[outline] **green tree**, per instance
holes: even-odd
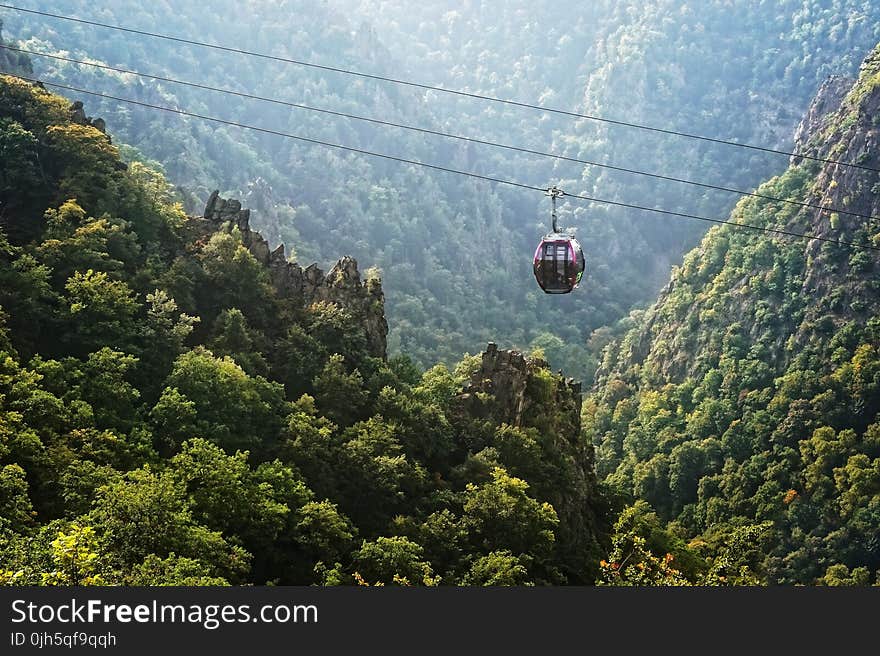
[[[360,549],[353,554],[353,566],[355,579],[371,585],[437,585],[440,579],[434,576],[430,564],[422,559],[423,550],[421,546],[412,542],[405,537],[380,537],[373,541],[364,541]]]
[[[194,404],[196,415],[194,423],[195,435],[208,439],[229,451],[245,448],[270,450],[276,446],[288,407],[280,385],[259,376],[251,377],[229,357],[219,358],[204,348],[197,348],[178,357],[166,382],[166,387],[177,388],[178,394]]]
[[[523,565],[520,557],[515,556],[508,551],[495,551],[477,559],[468,572],[461,580],[461,585],[474,586],[519,586],[530,585],[527,566]]]
[[[34,522],[34,512],[28,493],[28,485],[25,472],[18,464],[9,464],[0,468],[0,519],[0,528],[12,529],[21,532],[30,528]]]
[[[334,354],[330,358],[319,375],[314,379],[313,384],[317,405],[325,415],[335,423],[341,426],[346,426],[363,417],[369,399],[363,384],[363,378],[357,369],[350,372],[346,371],[345,360],[342,355]]]
[[[16,213],[23,212],[32,207],[39,195],[41,184],[39,166],[38,141],[34,134],[29,131],[19,122],[5,117],[0,117],[0,158],[4,163],[0,175],[0,197],[11,200],[11,205],[5,208],[7,212]],[[15,221],[12,226],[14,239],[20,243],[28,242],[35,235],[34,227],[29,226],[23,221]]]
[[[241,311],[236,308],[231,308],[224,311],[217,317],[213,331],[214,336],[208,343],[209,348],[218,356],[226,356],[230,357],[249,374],[265,376],[268,372],[268,366],[265,359],[257,349],[246,319]],[[258,335],[257,340],[262,341]]]
[[[555,531],[559,522],[555,511],[549,503],[540,503],[526,494],[529,486],[526,481],[514,477],[497,467],[492,473],[492,480],[480,485],[468,484],[464,496],[462,520],[469,533],[474,549],[487,555],[494,551],[508,551],[517,556],[531,557],[538,565],[550,563],[555,543]]]
[[[124,574],[123,584],[129,586],[225,586],[230,584],[225,578],[213,574],[214,568],[198,560],[179,556],[171,552],[166,558],[161,558],[153,554],[148,555],[143,562],[135,566]]]
[[[339,441],[336,435],[336,426],[326,418],[319,416],[313,398],[304,394],[294,405],[294,409],[287,418],[287,426],[283,429],[281,452],[286,461],[293,463],[302,474],[309,485],[319,497],[337,497],[339,481],[343,478],[342,473],[333,465],[341,459]]]
[[[140,307],[132,291],[125,282],[111,279],[107,273],[90,269],[83,272],[76,272],[68,280],[65,286],[69,314],[67,320],[70,331],[64,338],[71,346],[71,350],[77,353],[90,352],[105,346],[120,348],[130,344],[134,336],[134,318]]]
[[[121,168],[118,164],[118,151],[107,136],[94,127],[68,123],[47,126],[45,133],[45,139],[54,156],[49,173],[58,180],[58,189],[64,198],[76,198],[83,206],[92,207],[99,211],[112,208],[106,201],[121,184]]]
[[[195,438],[183,443],[180,451],[169,461],[175,478],[182,483],[189,499],[189,507],[195,522],[227,536],[236,536],[255,554],[269,548],[284,526],[291,509],[286,502],[292,497],[295,509],[309,500],[310,493],[300,481],[290,480],[296,494],[272,486],[278,481],[265,481],[259,472],[253,472],[247,463],[248,453],[240,451],[228,456],[220,447],[205,439]],[[289,479],[294,479],[291,471],[282,469],[280,473]]]
[[[865,567],[857,567],[850,571],[850,568],[843,564],[836,564],[828,567],[825,575],[819,582],[824,585],[835,587],[844,586],[848,587],[855,586],[867,586],[871,585],[871,581],[870,570]]]
[[[249,568],[250,554],[241,547],[230,545],[219,532],[212,531],[194,521],[184,484],[176,480],[170,472],[156,473],[145,467],[127,473],[122,480],[111,483],[98,490],[94,506],[88,517],[112,566],[124,569],[134,566],[153,556],[165,559],[172,553],[199,561],[210,568],[212,575],[238,581]]]
[[[422,494],[426,484],[427,474],[423,466],[404,455],[399,441],[396,427],[377,418],[372,418],[364,422],[358,422],[343,432],[338,473],[340,506],[364,532],[380,531],[394,515],[406,509],[408,499],[417,498]]]
[[[57,537],[52,543],[52,558],[55,568],[50,572],[43,573],[43,584],[58,586],[85,586],[104,585],[104,580],[100,573],[100,556],[98,552],[98,539],[91,526],[83,526],[73,523],[67,532],[60,532]]]
[[[675,557],[669,551],[661,556],[656,555],[648,545],[648,541],[643,533],[646,526],[642,518],[648,507],[642,502],[638,502],[622,512],[615,525],[612,540],[612,548],[607,561],[601,561],[599,584],[621,586],[671,586],[690,585],[689,581],[674,565]],[[654,518],[647,516],[649,522]]]

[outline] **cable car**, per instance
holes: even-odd
[[[558,294],[569,293],[579,285],[585,268],[585,259],[580,245],[573,236],[559,233],[552,233],[543,237],[535,252],[533,266],[536,279],[539,285],[546,294]]]
[[[560,294],[569,293],[580,284],[585,267],[585,260],[581,247],[573,235],[559,232],[556,225],[556,198],[564,193],[552,186],[547,193],[551,198],[553,210],[551,215],[553,231],[543,237],[534,254],[533,263],[534,274],[539,286],[546,294]]]

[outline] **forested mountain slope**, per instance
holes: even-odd
[[[872,583],[880,568],[880,266],[880,223],[874,220],[750,199],[739,202],[732,215],[735,221],[852,242],[862,248],[780,237],[727,226],[713,228],[677,269],[655,305],[638,317],[636,327],[605,350],[594,392],[585,405],[584,418],[596,444],[598,475],[625,495],[648,502],[674,533],[700,550],[746,526],[764,537],[752,563],[768,583]],[[797,134],[806,154],[860,164],[864,169],[800,160],[760,188],[763,193],[837,207],[866,215],[880,216],[880,125],[880,47],[863,62],[857,83],[832,80],[825,84]]]
[[[423,373],[404,357],[387,359],[383,291],[375,271],[361,278],[356,261],[346,256],[325,274],[314,265],[302,269],[250,228],[250,211],[213,192],[199,216],[187,216],[162,175],[137,162],[125,165],[99,118],[88,118],[84,107],[12,76],[0,76],[0,467],[0,584],[34,585],[351,584],[531,584],[592,582],[608,544],[608,508],[595,480],[592,446],[580,431],[580,387],[551,372],[546,361],[493,347],[450,368],[440,364]]]
[[[829,72],[852,73],[861,54],[877,40],[880,17],[876,4],[865,0],[689,3],[681,0],[508,3],[464,2],[451,9],[446,2],[258,1],[187,2],[165,3],[116,2],[102,8],[77,0],[64,5],[68,14],[304,60],[601,115],[784,147],[816,84]],[[303,261],[332,262],[342,251],[384,270],[392,353],[407,352],[423,367],[441,359],[449,364],[493,338],[523,348],[541,346],[552,364],[580,377],[592,376],[595,352],[609,338],[606,329],[587,342],[594,329],[615,323],[635,305],[654,297],[674,261],[700,238],[704,226],[596,206],[567,205],[560,222],[576,227],[590,265],[583,289],[570,298],[547,298],[534,287],[527,256],[548,225],[544,197],[472,180],[85,97],[93,112],[109,121],[125,144],[124,157],[160,161],[196,212],[214,186],[253,209],[253,221],[273,246],[282,240]],[[5,10],[7,31],[29,48],[280,99],[699,180],[748,188],[783,167],[782,161],[555,116],[144,38]],[[36,73],[53,80],[274,129],[542,186],[558,183],[570,192],[724,216],[736,198],[533,156],[420,135],[34,57]],[[56,2],[20,0],[23,7],[57,11]]]
[[[251,228],[251,214],[239,201],[208,193],[198,216],[187,216],[162,175],[137,162],[124,164],[101,119],[88,117],[84,107],[12,77],[0,78],[0,428],[0,581],[7,584],[365,583],[460,584],[602,583],[868,583],[876,581],[880,558],[880,366],[876,251],[725,227],[713,229],[681,265],[653,308],[629,318],[637,327],[606,349],[594,391],[581,406],[580,387],[552,371],[543,358],[490,347],[479,357],[466,357],[452,370],[441,364],[423,373],[404,357],[387,358],[383,287],[375,270],[361,278],[355,259],[343,258],[325,274],[317,266],[302,267]],[[860,164],[864,169],[800,160],[761,191],[874,215],[880,213],[877,142],[880,77],[880,48],[867,59],[854,86],[840,79],[827,82],[796,135],[807,153]],[[878,222],[751,198],[736,206],[733,219],[879,248]],[[635,501],[620,513],[610,536],[608,525],[619,500]]]

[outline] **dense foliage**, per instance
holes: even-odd
[[[588,253],[588,293],[551,301],[535,293],[523,254],[540,229],[535,199],[432,173],[106,103],[88,103],[138,149],[116,143],[69,101],[12,77],[1,76],[0,98],[0,583],[49,585],[300,583],[378,585],[520,585],[595,582],[604,585],[880,584],[880,287],[876,251],[716,227],[686,256],[652,308],[623,315],[661,284],[666,268],[700,234],[689,225],[565,208],[563,221],[577,221]],[[386,1],[371,16],[360,0],[340,0],[315,12],[308,3],[223,2],[209,15],[184,2],[174,9],[179,32],[233,44],[250,24],[268,25],[247,47],[323,62],[398,74],[396,66],[451,86],[784,147],[816,81],[831,70],[849,70],[880,24],[873,2],[708,2],[594,3],[563,29],[539,23],[526,11],[468,2],[455,11]],[[28,46],[339,109],[508,140],[513,126],[539,149],[549,142],[566,153],[739,186],[754,184],[775,166],[748,154],[718,154],[701,145],[624,138],[613,129],[488,107],[468,112],[463,101],[244,60],[184,48],[163,50],[114,32],[96,40],[79,25],[46,26],[16,14],[14,26]],[[356,123],[341,123],[39,60],[40,75],[349,144],[395,152],[536,184],[546,184],[546,162],[373,132]],[[305,304],[281,292],[252,248],[250,228],[187,217],[215,183],[242,196],[270,241],[285,240],[293,258],[325,261],[346,251],[385,270],[392,332],[390,360],[374,352],[361,310],[331,300]],[[839,110],[813,121],[799,148],[879,169],[876,116],[880,115],[880,51],[874,51]],[[762,186],[760,192],[880,216],[880,175],[802,160]],[[732,220],[880,248],[876,221],[751,198],[735,205]],[[552,174],[569,190],[721,216],[732,201],[560,166]],[[506,413],[504,382],[480,378],[486,358],[458,355],[490,336],[537,349],[526,365],[516,421]],[[171,32],[168,6],[119,3],[102,11],[109,22]],[[552,373],[544,357],[581,375],[599,369],[579,422],[571,385]],[[2,69],[27,75],[31,62],[0,49]],[[546,16],[568,16],[578,3],[537,3]],[[150,157],[162,161],[180,186],[173,189]]]
[[[452,370],[440,364],[422,374],[407,358],[374,358],[368,349],[363,317],[349,307],[325,301],[303,307],[271,286],[266,269],[246,247],[239,227],[186,217],[163,176],[139,163],[123,165],[109,137],[73,112],[69,101],[13,77],[0,76],[0,200],[0,583],[37,585],[285,583],[290,584],[519,584],[589,582],[597,573],[606,533],[603,502],[595,490],[590,444],[579,434],[577,411],[563,415],[545,399],[517,427],[466,412],[458,396],[480,358],[467,357]],[[531,393],[540,402],[560,379],[535,360],[531,374],[542,383]]]
[[[711,230],[699,248],[688,255],[656,305],[638,317],[638,326],[606,350],[596,393],[585,406],[585,422],[597,443],[597,473],[622,494],[651,504],[661,526],[699,550],[747,530],[764,542],[753,555],[753,568],[766,583],[847,585],[880,582],[880,292],[878,251],[781,238],[725,227]],[[880,48],[865,63],[859,80],[837,111],[816,123],[808,147],[821,156],[832,156],[877,169],[878,153],[869,145],[876,137],[877,111],[880,106]],[[770,195],[814,200],[867,215],[880,215],[880,176],[874,171],[802,162],[760,188]],[[876,221],[748,199],[738,205],[732,217],[743,223],[807,232],[877,249],[880,239]]]
[[[116,1],[102,8],[77,0],[64,5],[70,15],[290,57],[615,118],[787,148],[796,123],[820,80],[830,72],[850,72],[880,36],[878,3],[865,0],[710,1],[590,2],[406,2],[225,0],[209,3]],[[582,379],[592,378],[596,354],[609,338],[609,328],[635,305],[653,298],[682,254],[697,242],[705,225],[595,205],[571,204],[562,209],[561,223],[577,228],[589,265],[583,288],[571,298],[547,298],[534,286],[527,257],[547,228],[548,201],[537,194],[356,155],[83,96],[94,113],[107,119],[122,140],[140,150],[122,154],[161,162],[194,211],[215,186],[254,208],[254,222],[270,240],[294,245],[301,260],[327,262],[345,253],[384,270],[393,352],[404,352],[425,368],[440,359],[450,365],[491,338],[523,349],[542,348],[552,364]],[[785,160],[525,110],[157,40],[6,11],[7,30],[29,48],[269,97],[708,182],[748,188],[784,167]],[[559,184],[569,192],[725,217],[737,197],[519,153],[447,140],[39,58],[33,58],[37,72],[48,79],[279,130],[541,186]],[[56,11],[55,2],[20,0],[23,7]]]

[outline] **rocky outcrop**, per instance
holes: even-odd
[[[270,262],[270,275],[274,274],[273,281],[277,281],[281,288],[291,290],[294,295],[299,295],[305,305],[320,301],[334,303],[349,310],[359,317],[364,327],[371,356],[384,358],[386,354],[386,342],[388,327],[384,313],[384,293],[379,279],[371,278],[362,282],[356,260],[348,255],[337,261],[326,275],[313,263],[303,271],[298,265],[289,263],[285,267],[275,266]]]
[[[198,241],[232,223],[241,234],[243,244],[259,262],[267,268],[270,281],[277,294],[303,307],[322,301],[336,304],[352,313],[363,324],[370,354],[374,357],[385,358],[388,328],[384,312],[384,296],[380,279],[372,278],[362,281],[356,260],[348,256],[341,258],[326,274],[314,263],[303,269],[298,263],[288,261],[283,243],[272,249],[260,233],[250,229],[250,209],[243,209],[239,201],[221,198],[218,191],[214,191],[209,198],[202,216],[191,218],[189,225],[191,241]]]
[[[552,505],[559,519],[559,527],[554,531],[562,570],[570,583],[584,583],[595,580],[594,565],[610,546],[605,544],[610,528],[602,495],[596,486],[593,444],[581,434],[581,383],[551,372],[548,363],[540,358],[530,358],[515,350],[501,350],[491,341],[482,355],[480,364],[457,398],[452,417],[461,448],[474,455],[476,463],[482,458],[498,462],[513,475],[529,480],[529,494]],[[497,429],[503,424],[521,428],[533,441],[529,448],[536,459],[529,464],[519,460],[515,447],[512,452]]]
[[[491,395],[494,400],[493,404],[495,412],[499,419],[513,425],[520,426],[525,402],[525,395],[529,374],[529,363],[519,351],[513,350],[499,351],[495,343],[490,342],[482,356],[482,362],[480,368],[474,372],[465,389],[464,400],[480,392]]]
[[[544,411],[551,406],[555,412],[565,414],[565,421],[558,423],[567,427],[565,438],[573,443],[577,440],[580,424],[581,396],[581,383],[549,372],[547,361],[537,358],[528,358],[516,350],[499,350],[495,343],[490,342],[482,356],[481,366],[473,374],[459,398],[466,411],[473,416],[491,416],[498,422],[518,426],[528,424],[533,409],[539,408]],[[550,389],[546,389],[548,377],[550,381]],[[486,395],[491,398],[486,403]]]
[[[224,222],[231,221],[242,230],[249,230],[250,211],[242,208],[240,201],[232,199],[229,200],[221,198],[218,190],[214,190],[209,197],[203,215],[204,218],[215,222]]]
[[[69,109],[71,120],[75,124],[93,127],[106,135],[106,122],[101,118],[93,118],[86,115],[84,109],[84,104],[80,101],[74,101]],[[108,142],[110,139],[109,134],[107,136]]]

